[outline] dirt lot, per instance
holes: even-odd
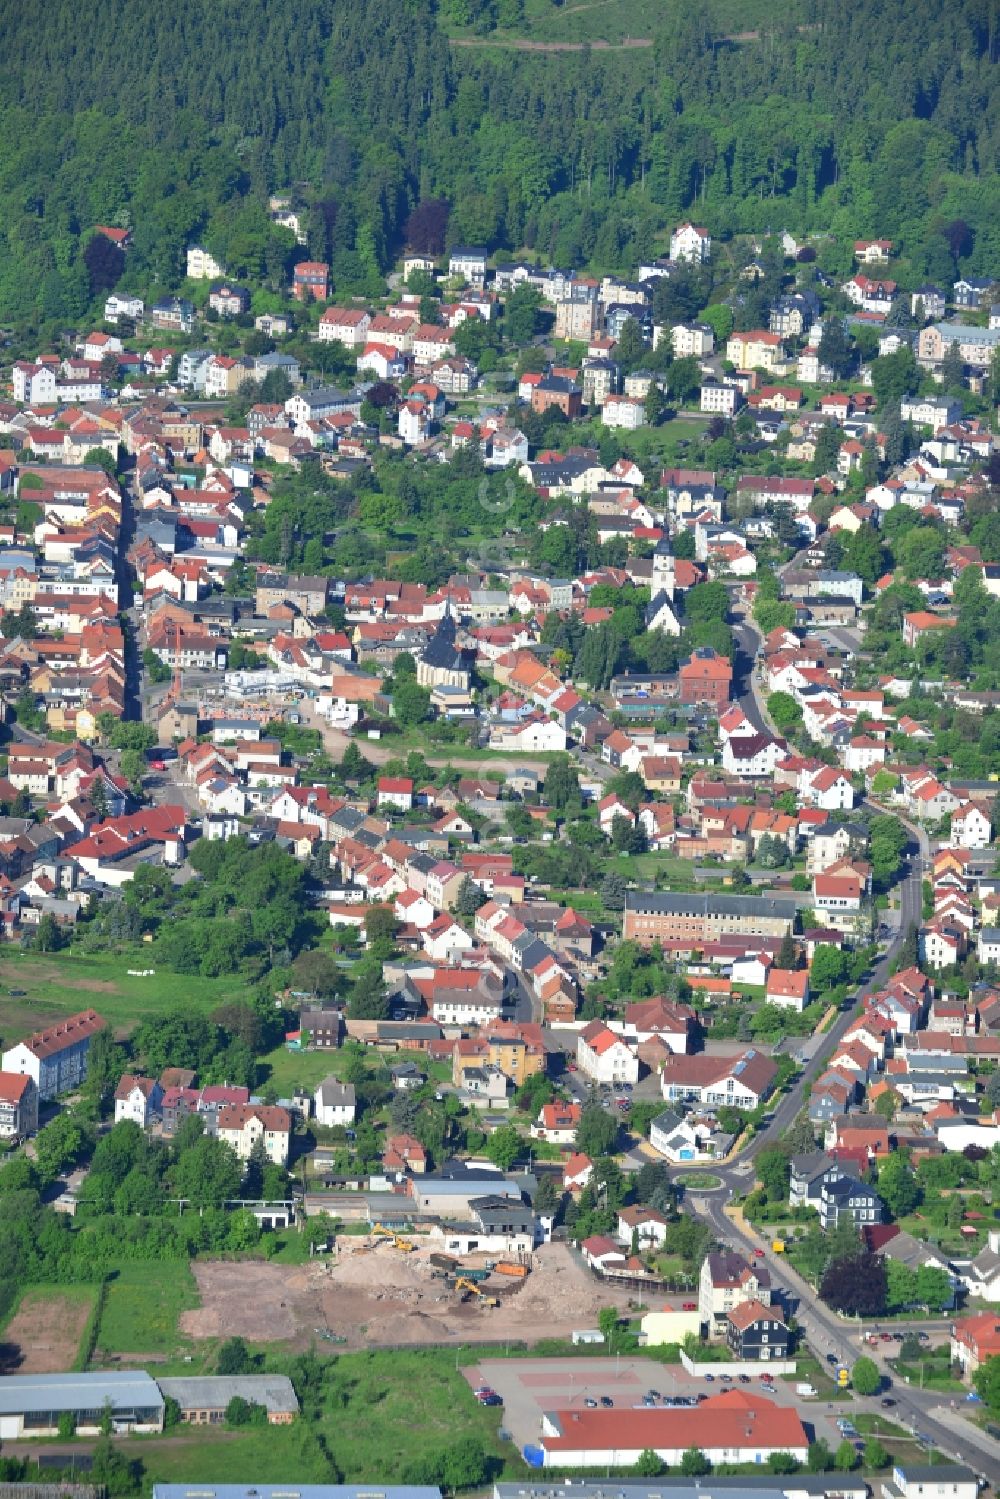
[[[20,1374],[35,1374],[61,1372],[73,1367],[93,1303],[92,1295],[61,1294],[58,1290],[28,1291],[4,1331],[3,1340],[5,1345],[20,1350],[9,1361],[12,1370]]]
[[[337,1259],[302,1267],[222,1262],[195,1262],[192,1267],[203,1305],[181,1315],[181,1331],[190,1338],[206,1338],[239,1335],[253,1342],[282,1341],[306,1346],[322,1328],[346,1339],[347,1347],[433,1344],[452,1341],[496,1341],[566,1336],[575,1328],[595,1325],[599,1309],[616,1302],[624,1307],[627,1297],[593,1280],[564,1245],[546,1245],[534,1253],[532,1274],[522,1283],[494,1275],[486,1289],[502,1297],[499,1308],[482,1307],[474,1300],[463,1303],[444,1281],[433,1276],[426,1247],[407,1255],[385,1245],[367,1250],[344,1240]]]

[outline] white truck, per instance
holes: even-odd
[[[817,1394],[817,1390],[811,1383],[805,1382],[798,1382],[795,1387],[796,1394],[800,1397],[805,1398],[814,1398]]]

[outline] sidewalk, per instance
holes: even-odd
[[[952,1454],[958,1462],[978,1462],[982,1459],[988,1460],[990,1470],[994,1478],[1000,1473],[1000,1442],[970,1421],[965,1419],[958,1407],[943,1405],[932,1408],[929,1412],[930,1417],[955,1434],[959,1441],[959,1448]],[[965,1450],[967,1446],[975,1448],[974,1454]]]

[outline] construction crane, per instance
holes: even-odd
[[[481,1289],[479,1285],[463,1276],[458,1278],[455,1282],[455,1290],[464,1296],[470,1293],[480,1300],[483,1305],[494,1307],[499,1306],[499,1299],[490,1295]]]

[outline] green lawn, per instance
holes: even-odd
[[[952,1377],[949,1353],[946,1347],[943,1351],[944,1357],[939,1356],[939,1350],[929,1350],[923,1357],[910,1361],[894,1360],[891,1365],[897,1382],[908,1382],[918,1388],[954,1395],[963,1395],[967,1393],[967,1387],[959,1380]]]
[[[236,1432],[201,1428],[189,1435],[185,1431],[163,1438],[134,1439],[121,1446],[128,1457],[139,1457],[145,1467],[144,1487],[156,1482],[211,1484],[225,1482],[248,1483],[280,1483],[329,1482],[331,1477],[328,1461],[308,1425],[300,1421],[288,1427],[269,1427]]]
[[[93,1363],[98,1366],[111,1354],[140,1354],[151,1353],[175,1355],[183,1340],[178,1329],[180,1312],[198,1306],[198,1294],[188,1264],[163,1261],[153,1266],[145,1264],[125,1264],[109,1283]]]
[[[121,952],[86,956],[69,951],[56,954],[12,953],[0,959],[0,1036],[5,1047],[64,1016],[88,1007],[96,1008],[116,1030],[128,1030],[145,1018],[181,1005],[208,1011],[227,1001],[245,996],[245,983],[237,976],[215,979],[177,975],[163,968],[147,978],[129,977],[127,969],[156,968],[151,949],[142,945]]]
[[[260,1069],[261,1086],[274,1089],[280,1097],[289,1097],[296,1087],[302,1087],[312,1091],[328,1077],[333,1076],[343,1080],[350,1054],[342,1050],[294,1051],[282,1045],[260,1057]]]

